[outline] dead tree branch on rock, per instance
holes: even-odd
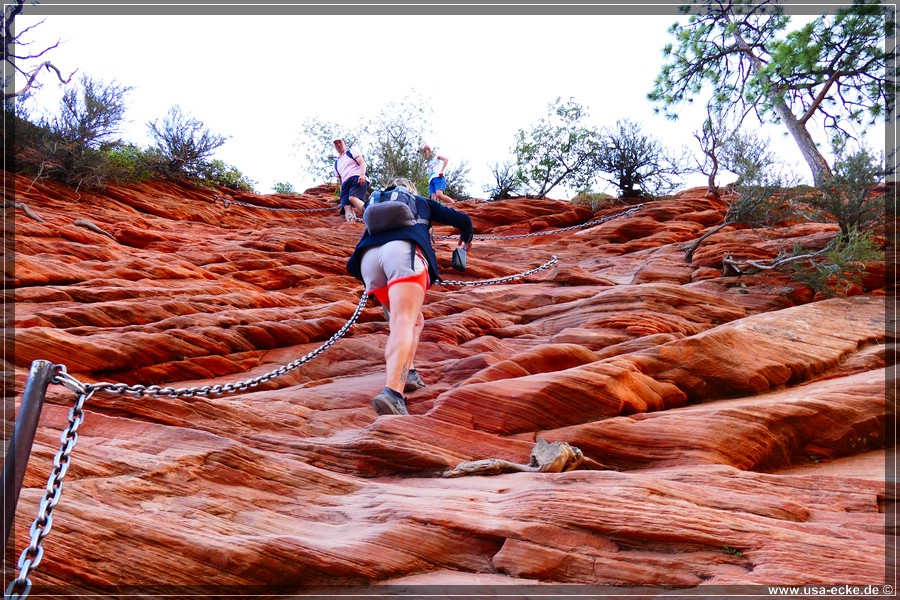
[[[115,241],[117,241],[115,236],[104,230],[92,222],[87,220],[78,219],[73,222],[74,225],[88,229],[110,238]]]
[[[2,207],[7,208],[11,207],[14,208],[21,209],[25,212],[28,217],[39,222],[45,222],[43,218],[34,213],[29,206],[23,203],[13,202],[6,202]]]
[[[844,295],[850,291],[852,287],[861,285],[870,264],[883,262],[884,256],[883,251],[871,232],[852,230],[848,236],[838,233],[822,248],[816,251],[796,245],[789,251],[782,251],[772,261],[749,260],[740,261],[728,256],[723,259],[723,272],[730,275],[742,275],[756,272],[776,270],[808,286],[815,291],[828,296]]]
[[[723,260],[723,265],[726,265],[735,275],[742,275],[757,271],[764,271],[777,270],[787,264],[800,261],[808,261],[813,264],[814,259],[821,256],[829,251],[828,246],[816,252],[797,255],[783,256],[779,256],[767,263],[756,260],[737,261],[730,256],[726,256]]]
[[[559,473],[574,470],[585,460],[581,450],[564,442],[557,442],[549,443],[542,439],[538,439],[531,453],[528,464],[521,464],[497,458],[493,458],[464,462],[445,472],[442,477],[448,478],[471,475],[494,475],[502,473],[523,472]]]

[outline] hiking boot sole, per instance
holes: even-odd
[[[382,393],[375,397],[372,401],[372,405],[375,411],[379,415],[399,415],[408,416],[409,414],[402,400],[396,401],[393,399]]]

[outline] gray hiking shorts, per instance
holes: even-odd
[[[366,292],[375,295],[382,304],[387,303],[388,289],[393,283],[403,281],[420,283],[426,291],[429,286],[428,273],[426,264],[421,252],[412,241],[404,240],[394,240],[383,245],[371,248],[364,253],[361,262],[361,271],[366,287]]]

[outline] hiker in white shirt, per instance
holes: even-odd
[[[362,212],[368,186],[368,181],[366,177],[366,164],[361,154],[355,146],[347,149],[343,138],[335,138],[333,142],[335,148],[339,155],[335,163],[335,168],[340,188],[340,197],[339,212],[345,216],[348,222],[352,220],[357,216],[355,210]]]

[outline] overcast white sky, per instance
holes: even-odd
[[[691,134],[703,122],[699,108],[684,111],[678,123],[656,116],[646,97],[661,66],[663,45],[672,38],[666,30],[678,17],[638,15],[267,15],[158,15],[28,15],[29,9],[15,21],[18,32],[44,18],[44,22],[26,35],[36,49],[61,41],[48,57],[66,73],[78,67],[79,74],[134,87],[127,97],[128,111],[121,137],[140,146],[149,145],[146,122],[162,118],[175,103],[214,133],[230,137],[215,155],[253,180],[259,193],[269,193],[274,183],[288,181],[301,191],[316,184],[302,169],[303,152],[297,148],[301,124],[308,116],[348,125],[369,119],[390,101],[400,101],[414,93],[430,103],[433,112],[431,145],[453,162],[468,161],[471,196],[486,197],[483,187],[494,183],[488,165],[510,159],[517,129],[534,126],[556,97],[573,98],[589,111],[588,123],[602,128],[626,117],[637,122],[669,148],[699,149]],[[809,180],[808,170],[791,140],[781,140],[781,129],[768,128],[783,159]],[[37,109],[57,113],[61,86],[45,71]],[[705,185],[705,176],[695,173],[684,185]],[[568,191],[556,188],[550,197],[568,197]]]

